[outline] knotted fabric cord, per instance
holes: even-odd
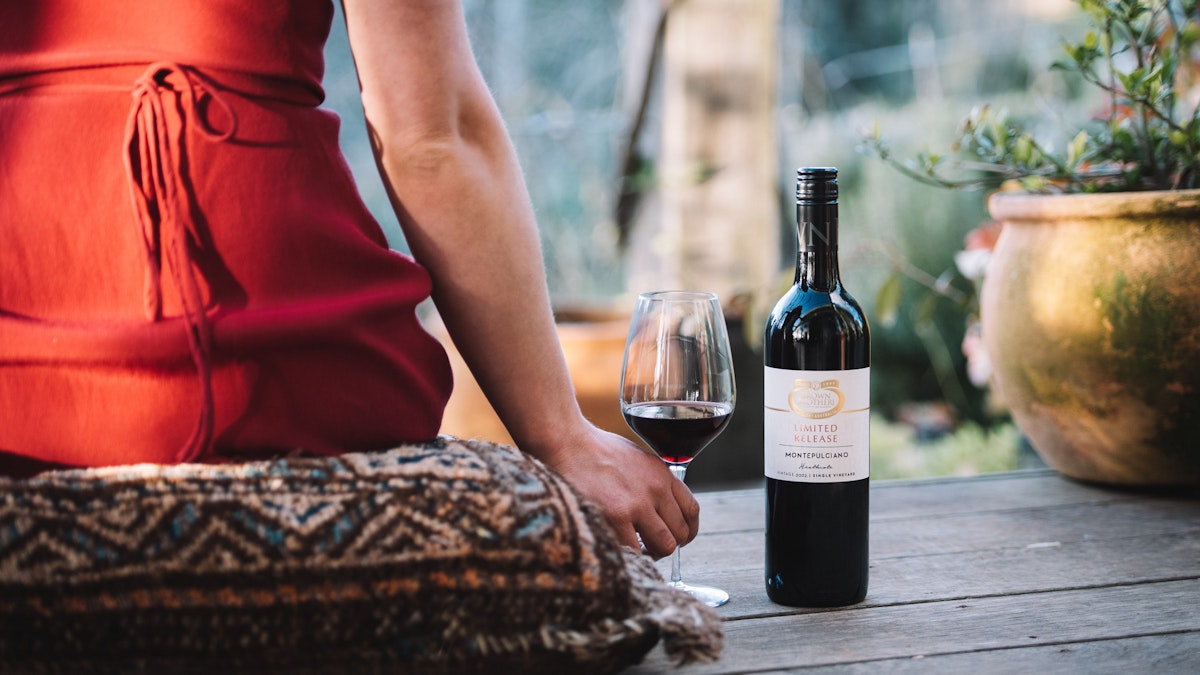
[[[206,310],[197,267],[192,261],[192,247],[199,239],[189,216],[186,185],[178,172],[180,151],[187,138],[189,127],[196,126],[212,141],[221,142],[232,138],[236,130],[236,119],[230,106],[217,95],[217,89],[192,69],[173,63],[152,63],[135,83],[132,93],[134,103],[125,132],[125,168],[145,258],[144,307],[146,319],[152,322],[162,319],[163,305],[161,276],[163,263],[179,291],[189,347],[199,380],[201,403],[197,423],[187,443],[176,456],[179,462],[189,462],[207,450],[212,442],[214,415],[212,384],[212,329]],[[221,133],[212,129],[205,122],[200,105],[200,94],[206,94],[228,113],[229,127]],[[167,97],[177,93],[182,117],[178,136],[172,139],[167,122]]]

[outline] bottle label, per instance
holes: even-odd
[[[870,368],[838,371],[806,371],[765,367],[764,377],[765,387],[765,444],[764,471],[765,477],[792,482],[825,483],[857,481],[869,477],[869,450]]]

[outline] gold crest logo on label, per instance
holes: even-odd
[[[845,397],[840,388],[839,380],[833,379],[817,382],[808,380],[798,379],[794,381],[794,387],[788,397],[788,405],[792,412],[807,419],[825,419],[833,416],[842,410],[845,402]]]

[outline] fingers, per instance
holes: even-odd
[[[637,528],[640,534],[647,553],[657,560],[672,554],[679,544],[677,538],[663,520],[656,518],[652,522],[639,524]]]
[[[675,481],[673,488],[674,496],[684,522],[686,533],[680,540],[680,545],[690,543],[698,533],[699,529],[700,506],[690,489],[681,481]]]
[[[644,545],[634,526],[630,523],[628,526],[620,528],[613,528],[621,545],[627,546],[635,550],[645,550]]]
[[[689,518],[689,504],[695,504],[690,492],[679,480],[672,479],[673,485],[664,486],[664,498],[656,505],[657,515],[666,527],[677,546],[685,545],[693,539],[696,533],[698,522],[698,518]]]
[[[694,539],[698,531],[699,523],[699,505],[689,489],[680,480],[670,477],[666,485],[661,486],[660,495],[655,511],[635,524],[647,552],[658,559],[672,553],[676,547],[685,545]]]

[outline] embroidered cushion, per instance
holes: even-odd
[[[232,465],[138,466],[51,472],[21,481],[0,479],[0,671],[53,668],[74,672],[136,668],[173,672],[286,668],[288,672],[615,672],[639,661],[659,640],[678,663],[714,659],[721,647],[721,628],[714,612],[665,584],[646,557],[620,546],[600,514],[544,465],[508,446],[444,438],[434,443],[329,458],[297,457]]]

